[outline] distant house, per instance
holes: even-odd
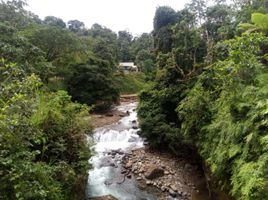
[[[138,67],[133,63],[135,62],[120,62],[119,65],[119,69],[123,70],[125,73],[134,72],[138,72]]]

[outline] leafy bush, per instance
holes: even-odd
[[[223,185],[228,186],[231,181],[231,194],[239,200],[259,200],[268,198],[267,194],[268,158],[267,144],[268,114],[267,110],[268,106],[268,91],[267,87],[268,81],[268,74],[267,69],[261,62],[260,46],[268,43],[267,38],[260,34],[251,34],[253,35],[239,37],[226,42],[229,54],[227,58],[214,64],[206,69],[197,82],[187,95],[185,99],[181,101],[177,109],[179,116],[182,121],[181,129],[185,138],[190,139],[192,143],[198,147],[200,153],[211,167],[212,171],[220,180],[225,180]]]
[[[72,98],[63,91],[59,91],[55,93],[49,93],[42,91],[41,84],[37,76],[33,75],[29,76],[24,76],[24,71],[14,64],[6,64],[2,61],[0,68],[1,75],[0,82],[0,156],[0,199],[49,199],[53,200],[64,199],[82,199],[79,195],[85,192],[78,189],[81,185],[85,185],[85,177],[87,176],[89,152],[85,133],[90,133],[91,129],[85,116],[88,116],[88,107],[70,102]],[[84,184],[80,184],[83,180]]]
[[[113,73],[113,69],[107,61],[103,60],[95,59],[90,59],[88,63],[76,65],[74,68],[74,72],[69,79],[67,84],[69,93],[72,95],[73,99],[79,102],[84,103],[88,105],[95,105],[95,110],[100,110],[109,108],[112,104],[117,102],[119,98],[119,93],[117,88],[113,79],[114,78]]]
[[[145,81],[146,78],[144,74],[142,73],[136,73],[126,74],[120,73],[115,77],[116,79],[116,84],[121,94],[131,94],[138,93],[144,89],[148,88],[150,84],[150,83]]]

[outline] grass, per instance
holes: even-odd
[[[118,74],[116,77],[116,83],[119,89],[121,95],[122,94],[134,94],[138,93],[144,89],[146,89],[151,84],[148,82],[146,82],[145,78],[146,78],[144,74],[142,73],[132,73],[128,74]]]

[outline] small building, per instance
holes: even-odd
[[[138,67],[133,63],[135,62],[120,62],[119,65],[119,69],[123,70],[125,73],[134,72],[138,72]]]

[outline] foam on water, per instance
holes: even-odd
[[[119,150],[123,152],[129,152],[133,149],[143,147],[143,140],[137,133],[140,129],[133,129],[132,127],[134,123],[137,127],[137,115],[136,111],[137,103],[129,103],[131,104],[121,105],[115,108],[123,112],[129,112],[128,116],[124,117],[116,124],[103,127],[95,129],[92,139],[95,144],[93,147],[95,154],[89,161],[93,168],[89,173],[88,184],[86,193],[88,197],[102,196],[110,194],[119,199],[120,200],[132,200],[145,199],[152,200],[157,198],[155,196],[139,189],[136,182],[134,178],[129,179],[123,177],[125,176],[121,174],[120,155],[116,155],[114,159],[107,153],[113,150]],[[113,166],[110,166],[112,162]]]

